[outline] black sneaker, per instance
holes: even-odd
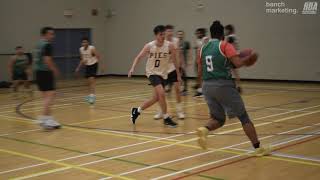
[[[168,118],[164,119],[164,124],[168,126],[173,128],[177,127],[178,124],[173,121],[169,116]]]
[[[136,120],[140,114],[138,111],[138,108],[132,108],[131,117],[132,123],[135,124]]]
[[[200,98],[203,97],[203,94],[199,92],[198,92],[192,97],[196,98]]]

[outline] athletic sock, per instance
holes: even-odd
[[[181,103],[177,103],[176,106],[177,112],[182,112],[182,104]]]
[[[165,114],[163,114],[163,119],[167,119],[169,116],[169,114],[167,113]]]
[[[141,107],[138,107],[138,112],[141,113],[142,113],[142,111]]]

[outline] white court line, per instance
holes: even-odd
[[[271,144],[271,147],[274,147],[289,143],[294,141],[306,138],[313,137],[313,135],[320,135],[320,134],[318,134],[320,131],[309,132],[310,135],[297,135],[293,137],[288,138],[278,141],[280,142],[275,142]],[[296,155],[292,155],[288,154],[280,153],[273,152],[272,155],[282,157],[290,158],[295,159],[306,160],[311,161],[320,162],[320,159],[317,158],[307,157]],[[234,148],[228,148],[231,149],[241,151],[249,152],[253,152],[253,150],[246,149]],[[320,125],[320,123],[316,123],[309,127]]]
[[[124,96],[116,97],[105,99],[101,98],[101,101],[98,97],[96,103],[103,102],[110,102],[122,100],[127,100],[127,98],[140,97],[144,96],[151,94],[149,93],[140,94],[142,93],[128,96]],[[81,100],[84,98],[82,97],[77,98],[73,98],[69,97],[71,98],[64,98],[56,99],[55,101],[60,103],[63,102],[70,102],[70,100],[75,99],[79,100],[80,98]],[[43,103],[40,99],[39,101],[35,101],[28,103],[28,106],[42,105]],[[83,101],[85,100],[82,101],[80,102],[73,102],[79,104],[89,104]],[[73,106],[74,104],[69,103],[70,106]],[[29,107],[28,108],[24,108],[24,109],[28,109]],[[14,108],[16,107],[11,107]],[[33,108],[32,106],[31,108]],[[2,113],[1,111],[0,113]]]
[[[119,174],[120,175],[126,175],[149,169],[165,165],[188,159],[204,155],[206,154],[215,152],[227,149],[231,149],[234,147],[245,144],[250,143],[251,143],[250,141],[246,141],[241,143],[236,144],[213,150],[208,151],[204,153],[196,154],[191,156],[187,156],[182,158],[169,161],[154,165],[138,169],[126,172]],[[280,133],[278,133],[279,135],[288,133],[298,131],[304,129],[312,127],[310,126],[305,126],[303,127],[302,127],[287,131]],[[278,135],[270,135],[268,136],[267,136],[260,138],[260,140],[264,140]],[[103,178],[99,180],[111,179],[110,177],[106,177],[108,178]],[[314,125],[319,125],[320,123],[318,123]],[[250,153],[253,151],[247,151]],[[277,145],[278,144],[274,145],[277,146]]]
[[[317,90],[317,91],[319,90],[320,92],[320,89],[318,88],[301,88],[295,87],[281,86],[277,85],[277,86],[259,85],[252,85],[248,84],[243,86],[245,86],[246,89],[246,87],[249,88],[256,88],[254,87],[263,88],[282,88],[280,89],[276,89],[277,91],[280,90],[278,91],[285,90]],[[267,90],[269,89],[264,89]]]
[[[127,145],[119,147],[103,150],[98,151],[90,153],[74,156],[57,160],[55,161],[59,162],[74,159],[88,156],[97,154],[102,153],[118,150],[127,148],[136,146],[159,141],[164,140],[181,136],[185,135],[183,134],[178,134],[180,135],[175,135],[167,137],[159,138],[151,140],[138,143]],[[41,165],[51,164],[49,163],[40,163],[38,164],[32,165],[23,167],[10,170],[0,172],[0,174],[4,174],[6,173],[13,172],[30,168],[34,167],[43,166]]]
[[[115,93],[111,92],[106,93],[100,93],[99,92],[98,97],[100,97],[101,94],[104,95],[109,95],[110,93],[110,96],[117,95],[121,95],[122,93],[125,94],[129,94],[127,93],[132,91],[129,90],[125,90],[127,91],[120,91]],[[10,103],[12,104],[0,105],[3,108],[13,108],[18,104],[16,103]],[[80,95],[79,96],[69,97],[66,98],[73,98],[75,99],[83,97],[81,98],[85,97]],[[113,83],[112,85],[108,85],[108,87],[111,87],[115,85]],[[57,90],[59,91],[56,91],[59,95],[61,91]],[[101,96],[101,97],[105,97],[103,96]],[[146,90],[145,92],[147,92]],[[38,103],[40,103],[39,101]],[[62,93],[63,95],[63,92]]]
[[[78,165],[80,167],[106,161],[109,160],[130,156],[143,153],[161,149],[174,146],[176,145],[194,141],[198,138],[193,138],[186,140],[168,144],[170,145],[158,146],[160,147],[151,148],[144,150],[126,154],[124,154],[108,158],[94,161]],[[312,112],[288,117],[279,119],[272,122],[256,124],[255,127],[263,126],[274,123],[275,122],[285,121],[286,120],[304,116],[320,112],[320,110]],[[225,134],[237,131],[242,130],[242,128],[238,128],[236,129],[230,130],[219,133],[220,134]],[[60,172],[71,168],[67,167],[65,168],[59,168],[59,170],[53,172],[59,172]],[[52,172],[50,171],[51,172],[40,174],[42,175],[47,174],[51,174]],[[212,137],[217,135],[212,135],[208,137]],[[26,177],[28,178],[32,176],[30,176]],[[34,177],[38,175],[36,175],[34,176],[31,177]],[[194,132],[189,132],[192,133]],[[238,154],[237,157],[239,156]]]
[[[307,109],[311,109],[313,108],[320,107],[320,105],[315,105],[317,106],[313,106],[300,109],[294,110],[287,112],[275,114],[258,118],[252,119],[255,120],[259,120],[268,118],[283,115],[288,114],[294,112],[302,112]],[[114,119],[125,117],[129,117],[131,115],[122,115],[124,116],[119,116],[107,118],[100,118],[102,119],[93,120],[94,122],[97,121],[101,121],[105,120]],[[232,123],[224,125],[224,127],[232,126],[233,125],[240,124],[240,122],[236,122],[238,123]],[[74,125],[86,123],[88,122],[89,123],[88,121],[80,121],[82,122],[73,123],[70,125]],[[15,117],[5,116],[0,114],[0,116],[6,117],[9,118],[17,118],[19,117]],[[206,104],[204,103],[200,103],[198,104],[186,106],[184,107],[188,107],[197,105],[202,104]],[[31,132],[34,130],[27,130],[29,131],[23,131],[17,133]],[[129,133],[129,135],[136,135],[138,134]],[[2,134],[4,135],[0,135],[0,136],[4,136],[9,134]],[[41,130],[42,129],[37,129],[33,131]],[[113,132],[118,132],[119,134],[119,131],[110,131]],[[39,121],[33,120],[34,122],[38,122]],[[145,135],[139,135],[143,137]],[[20,118],[24,120],[26,119],[22,118]],[[105,130],[103,131],[108,131],[106,130]]]
[[[219,163],[220,162],[226,161],[232,159],[234,159],[241,156],[247,155],[251,152],[248,152],[242,155],[237,155],[222,159],[208,163],[192,167],[192,168],[185,169],[177,172],[172,173],[162,176],[156,178],[152,178],[152,180],[157,180],[169,177],[186,172],[201,168],[207,166]],[[307,138],[307,136],[302,137],[298,138],[297,138],[287,142],[282,142],[286,144],[292,142],[292,141],[296,141]]]
[[[259,110],[263,108],[264,109],[271,110],[286,111],[291,111],[296,109],[279,108],[271,107],[264,107],[250,106],[246,106],[246,108],[258,109]],[[311,112],[309,111],[302,111],[305,112]]]

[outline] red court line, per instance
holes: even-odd
[[[237,163],[254,157],[255,156],[251,156],[244,158],[233,161],[217,166],[206,169],[192,173],[182,176],[175,178],[171,179],[173,180],[177,180],[181,179],[195,175],[197,175],[201,173],[216,169],[229,165]],[[287,148],[297,145],[314,140],[318,139],[319,137],[320,139],[320,136],[315,136],[315,137],[302,141],[284,146],[274,149],[273,151],[276,151]]]

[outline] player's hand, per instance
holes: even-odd
[[[128,73],[128,76],[130,79],[134,71],[133,69],[130,69]]]
[[[103,65],[105,66],[102,66],[102,73],[106,73],[107,66]]]
[[[75,70],[76,74],[77,73],[81,70],[80,69],[78,66]]]
[[[258,54],[254,52],[250,55],[250,58],[245,62],[245,66],[251,66],[255,64],[258,58]]]
[[[58,69],[55,69],[54,68],[53,73],[55,77],[59,77],[60,75],[60,73]]]

